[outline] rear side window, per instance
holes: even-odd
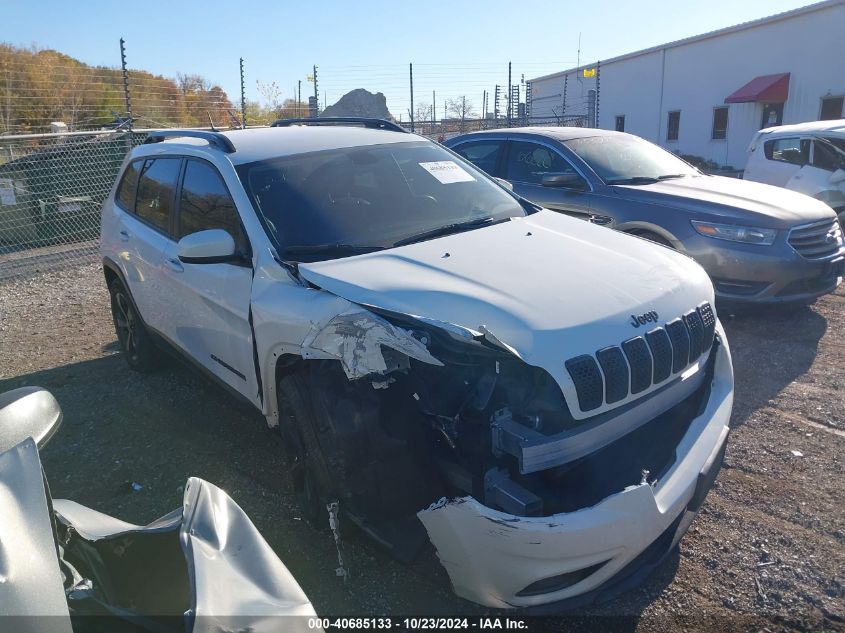
[[[764,145],[764,153],[767,159],[775,161],[784,162],[797,165],[804,165],[808,162],[810,145],[809,140],[804,140],[797,138],[784,138],[767,141]]]
[[[170,233],[169,229],[174,195],[181,165],[181,159],[175,158],[162,158],[146,161],[140,173],[135,209],[135,214],[155,227],[166,233]]]
[[[500,141],[487,140],[483,141],[467,142],[453,149],[454,151],[487,173],[493,175],[495,171],[496,166],[502,145]]]
[[[136,189],[137,189],[138,175],[143,161],[134,161],[128,166],[121,180],[117,193],[117,202],[124,210],[132,212],[134,211]]]
[[[239,250],[244,250],[245,241],[235,205],[220,175],[214,167],[204,162],[193,160],[188,160],[180,197],[179,226],[178,237],[209,229],[223,229],[232,236]]]
[[[506,173],[506,179],[510,181],[533,184],[541,184],[543,176],[549,174],[567,174],[576,173],[574,168],[558,153],[552,149],[545,146],[529,142],[513,141],[508,154]]]

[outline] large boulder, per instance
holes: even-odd
[[[365,89],[358,88],[346,93],[334,104],[325,108],[321,113],[320,117],[367,117],[393,120],[386,104],[386,98],[382,92],[373,94]]]

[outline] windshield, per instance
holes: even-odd
[[[471,165],[438,145],[426,140],[322,151],[249,163],[238,167],[239,176],[264,226],[283,259],[308,262],[347,256],[427,239],[525,215],[526,211],[517,199]]]
[[[697,170],[667,151],[651,143],[632,135],[609,135],[574,139],[565,142],[566,146],[580,157],[607,184],[645,184],[661,180],[701,174]]]

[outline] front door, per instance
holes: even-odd
[[[588,183],[579,176],[578,182],[569,187],[547,187],[542,184],[543,177],[547,175],[568,174],[579,175],[571,163],[557,150],[550,146],[533,142],[512,140],[509,144],[503,177],[513,185],[514,192],[523,197],[544,207],[587,219],[591,214],[590,191]]]
[[[249,246],[234,203],[216,167],[201,159],[186,159],[182,183],[178,196],[176,231],[177,238],[208,229],[223,229],[231,234],[240,253],[244,255],[243,261],[228,263],[184,263],[178,259],[178,243],[170,244],[164,251],[164,272],[170,303],[170,319],[163,333],[191,358],[258,406],[260,402],[253,352],[252,332],[249,320],[250,300],[253,272],[249,258]]]

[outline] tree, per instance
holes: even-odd
[[[278,85],[273,81],[269,83],[263,83],[259,80],[256,80],[256,88],[263,98],[265,108],[276,118],[280,118],[280,114],[282,109],[282,104],[281,100],[282,92]]]
[[[464,132],[465,120],[477,117],[477,113],[471,101],[466,98],[466,96],[461,96],[454,99],[447,100],[446,108],[448,114],[453,116],[461,121],[461,131]]]
[[[413,118],[416,123],[421,123],[430,122],[433,118],[433,105],[423,102],[417,104],[414,110]]]

